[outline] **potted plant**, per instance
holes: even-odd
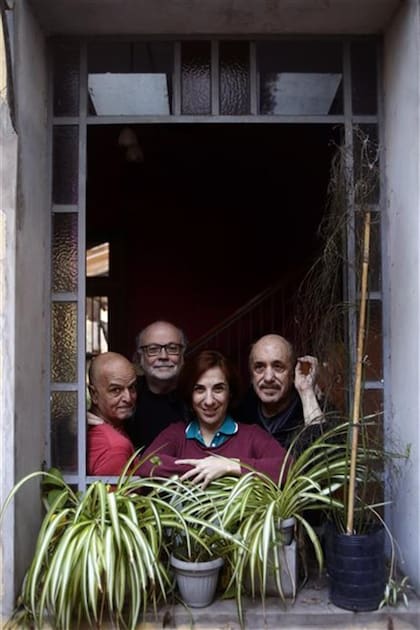
[[[341,607],[357,611],[372,610],[379,606],[387,586],[395,580],[395,558],[393,553],[388,581],[385,572],[385,533],[393,545],[391,532],[386,528],[381,511],[385,503],[383,496],[384,472],[386,465],[406,455],[398,450],[394,453],[387,452],[383,444],[383,432],[379,421],[382,416],[378,413],[363,413],[363,400],[365,368],[367,363],[366,342],[369,314],[368,274],[369,270],[371,220],[370,210],[378,179],[379,149],[370,137],[359,129],[355,131],[355,141],[360,150],[354,169],[349,173],[347,159],[340,147],[332,164],[330,183],[330,205],[320,232],[324,240],[321,253],[301,287],[296,318],[302,340],[313,340],[313,351],[326,365],[333,363],[339,370],[324,371],[324,385],[327,395],[335,401],[345,415],[350,405],[348,432],[343,438],[348,450],[348,465],[344,471],[344,484],[340,494],[341,503],[328,510],[330,518],[326,540],[326,565],[330,580],[330,601]],[[343,293],[341,260],[346,267],[360,262],[361,272],[357,277],[354,301],[349,303]],[[357,324],[357,345],[354,365],[349,368],[347,379],[344,373],[347,355],[347,316],[354,318]],[[343,242],[345,233],[351,233],[354,244],[354,260],[345,258]],[[353,179],[357,211],[350,211],[347,183],[348,176]],[[345,396],[344,383],[352,381],[352,396]]]
[[[13,620],[20,627],[44,627],[44,621],[49,620],[55,628],[63,630],[77,628],[82,620],[99,629],[107,621],[132,629],[136,627],[140,613],[150,605],[157,611],[157,601],[166,598],[172,584],[163,552],[165,531],[168,527],[183,529],[183,519],[174,506],[162,497],[162,482],[133,477],[128,473],[130,462],[114,487],[101,481],[95,481],[83,492],[76,492],[64,481],[58,470],[34,472],[22,479],[10,492],[1,512],[0,518],[21,486],[37,476],[44,479],[44,501],[46,512],[40,528],[32,561],[26,573]]]
[[[326,556],[327,568],[330,579],[330,598],[333,603],[343,608],[358,611],[376,610],[383,599],[386,591],[387,580],[385,570],[385,533],[389,533],[390,541],[393,546],[392,536],[379,511],[385,502],[374,499],[383,478],[383,464],[395,457],[404,457],[404,453],[387,453],[381,444],[371,444],[378,433],[374,426],[373,416],[363,417],[362,408],[363,378],[367,311],[368,305],[368,276],[370,237],[370,211],[364,213],[364,223],[362,257],[362,270],[360,288],[360,301],[358,309],[358,329],[351,427],[349,435],[349,464],[345,480],[343,509],[335,513],[335,519],[328,529],[326,544]],[[395,557],[393,552],[387,586],[395,580]],[[364,469],[361,479],[357,474],[357,467],[360,457],[364,457]],[[371,459],[365,455],[367,450],[372,454]]]
[[[183,541],[174,546],[170,558],[170,564],[174,573],[179,593],[184,604],[193,607],[205,607],[213,603],[218,583],[220,570],[224,563],[224,558],[217,550],[211,540],[204,542],[208,535],[205,531],[196,531],[202,543],[191,543],[189,553]]]
[[[346,432],[347,428],[345,424],[333,428],[323,434],[298,456],[289,469],[287,477],[283,483],[283,472],[277,483],[267,476],[252,470],[239,478],[225,477],[213,482],[206,491],[210,495],[223,530],[231,533],[237,542],[230,550],[231,574],[227,590],[234,588],[240,622],[244,625],[243,596],[246,586],[254,598],[258,592],[263,602],[267,594],[276,593],[282,601],[296,595],[296,577],[294,565],[295,548],[290,546],[290,532],[284,532],[283,525],[291,519],[301,527],[312,543],[319,566],[323,567],[323,555],[320,541],[316,532],[305,516],[306,510],[319,510],[342,507],[341,500],[334,496],[343,483],[344,473],[347,465],[346,448],[339,436]],[[289,456],[293,447],[293,443],[289,450]]]
[[[372,431],[378,419],[374,416],[361,417],[359,430],[363,435],[362,445],[357,448],[356,455],[357,474],[352,475],[351,458],[346,473],[342,505],[329,513],[330,519],[326,532],[325,548],[326,564],[329,580],[330,600],[336,605],[342,608],[359,612],[375,610],[382,605],[395,603],[397,591],[404,595],[408,578],[403,578],[400,589],[397,574],[395,547],[393,537],[383,518],[382,511],[385,501],[378,497],[382,492],[384,463],[388,461],[387,468],[395,466],[394,459],[408,458],[408,453],[396,451],[392,453],[385,451],[382,446],[372,444]],[[388,573],[386,569],[386,539],[391,547],[391,556]],[[354,424],[348,437],[354,439]],[[365,462],[360,467],[359,460],[363,457]]]
[[[186,483],[181,484],[178,480],[174,479],[170,482],[172,504],[183,516],[185,527],[181,530],[168,530],[167,551],[170,565],[174,573],[179,593],[184,604],[193,607],[204,607],[209,605],[214,599],[218,584],[220,571],[226,561],[230,561],[232,550],[241,544],[235,536],[223,527],[218,509],[215,491],[204,490],[192,484]],[[223,499],[224,495],[218,492],[217,500]]]

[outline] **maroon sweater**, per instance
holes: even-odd
[[[249,466],[268,475],[277,483],[279,478],[281,468],[287,452],[267,431],[256,425],[247,425],[239,423],[237,433],[229,437],[222,445],[215,447],[206,447],[194,439],[187,439],[185,433],[186,425],[182,421],[170,425],[160,433],[141,456],[142,460],[149,455],[155,453],[160,462],[159,466],[154,464],[148,459],[136,471],[142,476],[151,476],[170,477],[174,475],[181,475],[191,469],[190,465],[175,464],[176,459],[200,459],[212,455],[217,455],[240,460],[243,475],[249,471]],[[292,461],[289,456],[286,467],[286,471]]]

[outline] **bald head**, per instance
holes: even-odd
[[[150,390],[157,394],[166,394],[176,388],[178,376],[182,366],[186,343],[186,339],[183,331],[171,323],[163,320],[159,320],[150,324],[139,333],[136,340],[137,344],[137,354],[139,358],[139,363]]]
[[[281,354],[289,360],[294,365],[296,361],[295,353],[292,344],[285,338],[277,334],[269,334],[262,337],[254,343],[251,347],[249,359],[249,365],[251,366],[255,356],[262,352],[269,352]]]
[[[264,414],[268,417],[275,415],[287,407],[293,394],[294,370],[296,360],[292,345],[285,338],[275,334],[270,334],[262,337],[253,345],[250,352],[249,363],[252,384],[256,394],[261,402]]]
[[[94,385],[103,375],[116,370],[116,371],[125,370],[135,372],[131,362],[122,355],[114,352],[105,352],[94,357],[91,362],[89,370],[89,381],[90,385]]]
[[[89,372],[89,388],[92,402],[90,411],[115,427],[119,425],[134,414],[137,396],[136,385],[136,373],[134,367],[123,355],[108,351],[97,356],[92,360]]]

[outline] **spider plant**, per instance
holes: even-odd
[[[217,510],[223,529],[231,532],[241,543],[232,548],[232,575],[228,589],[234,587],[240,623],[244,625],[244,613],[242,600],[243,586],[248,579],[252,596],[258,591],[263,601],[266,597],[268,576],[272,573],[280,599],[285,599],[281,576],[283,543],[280,526],[283,519],[294,517],[311,541],[320,570],[323,565],[323,555],[320,541],[316,532],[305,516],[306,510],[343,510],[342,500],[337,495],[347,477],[347,447],[343,436],[347,436],[348,422],[334,427],[323,434],[298,456],[289,469],[287,477],[282,484],[283,470],[277,483],[267,476],[252,470],[239,479],[223,478],[213,483],[208,489]],[[363,473],[363,462],[359,461],[358,474]],[[293,447],[293,443],[289,450],[289,457]]]
[[[134,478],[128,473],[131,461],[113,488],[102,481],[94,481],[84,493],[74,491],[63,479],[57,471],[32,473],[21,480],[10,492],[2,510],[0,517],[22,485],[39,475],[50,488],[44,499],[47,510],[40,528],[32,561],[25,576],[14,619],[19,621],[19,627],[43,627],[47,618],[57,630],[75,629],[84,620],[92,627],[101,628],[106,618],[117,626],[134,629],[140,614],[150,603],[156,612],[159,598],[165,599],[172,582],[161,553],[163,548],[164,533],[167,528],[182,528],[186,525],[182,516],[173,505],[162,498],[162,483],[151,479]]]
[[[185,526],[169,533],[167,541],[167,551],[182,560],[194,562],[206,561],[217,557],[221,557],[229,561],[234,548],[243,545],[235,533],[223,526],[221,515],[221,508],[226,502],[226,490],[223,484],[220,488],[215,484],[211,484],[207,489],[202,489],[198,486],[188,482],[181,482],[177,479],[166,480],[164,491],[169,490],[171,504],[177,512],[181,513],[184,520]]]

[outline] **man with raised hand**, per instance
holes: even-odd
[[[236,416],[239,421],[258,424],[267,430],[283,446],[287,449],[302,427],[311,425],[311,429],[299,441],[299,450],[318,435],[324,418],[315,391],[315,386],[318,362],[315,357],[308,355],[297,358],[290,342],[278,334],[269,334],[260,338],[251,348],[249,362],[252,386],[237,410]]]

